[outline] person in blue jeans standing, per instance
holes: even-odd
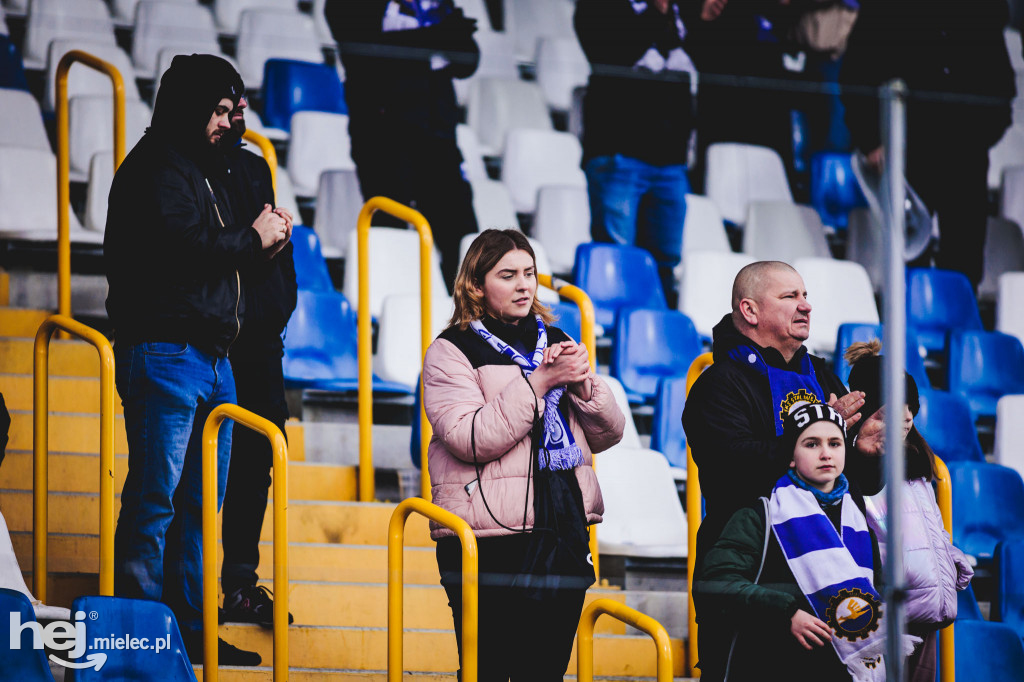
[[[238,272],[278,255],[290,240],[291,218],[267,204],[253,222],[246,217],[238,195],[228,177],[245,169],[228,165],[221,144],[231,129],[230,114],[245,92],[241,79],[227,61],[210,55],[177,56],[163,76],[150,127],[116,172],[109,197],[103,250],[109,290],[106,306],[115,331],[116,386],[123,402],[130,463],[115,535],[115,595],[164,601],[174,610],[191,661],[202,661],[201,445],[204,422],[215,406],[236,401],[235,383],[227,355],[245,320],[245,299]],[[222,427],[218,444],[218,508],[224,497],[232,433],[229,423]],[[219,642],[220,664],[259,665],[260,655]]]
[[[674,297],[673,268],[680,262],[686,206],[685,196],[690,190],[686,162],[693,123],[692,98],[690,87],[694,66],[684,48],[686,25],[700,8],[679,0],[578,0],[574,20],[576,33],[592,68],[583,106],[583,168],[588,180],[592,238],[596,241],[640,246],[650,251],[657,262],[667,296]]]

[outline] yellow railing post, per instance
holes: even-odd
[[[388,198],[377,196],[367,201],[360,211],[357,223],[359,289],[357,306],[359,438],[359,500],[372,502],[375,493],[372,442],[372,354],[371,315],[369,300],[369,233],[372,217],[379,210],[413,225],[418,232],[420,241],[421,347],[421,362],[432,339],[431,298],[431,258],[433,247],[432,231],[425,217],[417,211]],[[427,448],[432,432],[426,417],[421,387],[420,431],[421,435],[421,496],[427,500],[430,495],[430,482],[427,461]]]
[[[203,682],[218,682],[218,633],[217,564],[217,456],[219,429],[227,418],[262,434],[270,440],[273,451],[273,588],[274,596],[273,619],[273,680],[283,682],[288,679],[288,615],[289,605],[288,570],[287,503],[288,499],[287,472],[288,460],[286,439],[280,429],[270,421],[234,404],[225,403],[214,408],[206,420],[203,431],[202,470],[203,632],[204,643]]]
[[[277,177],[278,162],[275,148],[270,140],[264,136],[248,128],[242,138],[253,143],[260,148],[262,154],[270,169],[271,176],[275,199],[277,203],[276,192],[277,185],[276,181]]]
[[[673,682],[673,662],[670,638],[665,628],[655,619],[612,599],[602,598],[592,602],[583,610],[577,634],[577,682],[593,682],[594,674],[594,647],[593,640],[596,621],[600,615],[607,614],[650,635],[654,641],[657,652],[656,682]]]
[[[71,317],[70,270],[70,224],[69,207],[70,203],[69,154],[69,106],[67,90],[68,73],[72,65],[77,62],[107,74],[112,82],[114,99],[113,142],[113,163],[115,172],[125,157],[125,89],[122,75],[114,65],[84,51],[72,50],[63,55],[57,66],[55,98],[56,113],[57,157],[58,274],[58,314]]]
[[[59,328],[93,345],[98,351],[100,362],[100,478],[99,483],[100,505],[100,554],[99,591],[102,596],[113,596],[114,494],[113,486],[114,446],[114,418],[115,372],[113,351],[110,343],[101,333],[64,315],[52,315],[41,324],[35,337],[33,379],[34,400],[33,433],[33,584],[36,598],[46,602],[48,518],[48,349],[53,333]]]
[[[596,325],[594,307],[589,295],[582,289],[563,280],[546,274],[538,274],[538,281],[541,285],[554,290],[564,298],[576,304],[580,311],[581,319],[581,342],[587,347],[591,368],[596,371]],[[589,546],[593,562],[596,580],[600,582],[599,550],[596,524],[590,526],[589,533]],[[593,463],[596,468],[596,455]]]
[[[388,535],[388,682],[401,682],[403,675],[403,641],[404,531],[407,518],[413,513],[417,513],[455,532],[460,539],[462,547],[462,619],[461,623],[462,647],[461,682],[476,682],[478,673],[478,555],[476,538],[468,523],[454,514],[420,498],[408,498],[397,506],[390,519]]]
[[[686,510],[688,530],[688,548],[687,571],[688,597],[688,639],[687,674],[692,677],[699,677],[699,672],[694,667],[697,661],[697,626],[693,596],[693,579],[695,568],[697,534],[702,518],[701,512],[702,498],[697,467],[694,461],[688,438],[686,447],[687,457],[687,477]],[[686,390],[687,397],[697,379],[705,369],[713,364],[713,355],[709,352],[698,356],[691,365],[687,375]]]
[[[936,489],[937,502],[943,521],[944,526],[952,542],[953,533],[952,526],[952,489],[950,473],[942,459],[936,456],[935,461]],[[954,631],[955,623],[952,623],[940,631],[940,659],[941,663],[940,682],[955,682],[955,644]]]

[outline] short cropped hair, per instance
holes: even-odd
[[[771,274],[780,270],[796,272],[794,268],[785,262],[777,261],[758,261],[742,268],[737,274],[733,284],[731,304],[733,313],[738,312],[742,300],[747,298],[758,300],[758,294],[763,291],[767,277]]]

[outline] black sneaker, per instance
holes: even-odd
[[[259,666],[262,662],[262,658],[259,653],[240,649],[218,638],[218,666]],[[198,636],[190,637],[184,637],[185,648],[190,662],[194,665],[202,665],[204,649],[201,631]]]
[[[273,627],[273,592],[261,584],[241,588],[225,596],[221,617],[223,622],[237,622],[254,623],[266,627]],[[288,614],[288,624],[292,624],[294,620],[292,614]]]

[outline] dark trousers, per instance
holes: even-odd
[[[226,595],[242,587],[256,585],[259,560],[259,541],[268,499],[273,454],[270,442],[264,435],[239,424],[234,430],[226,493],[223,506],[223,528],[222,533],[224,557],[222,569],[222,588]],[[283,431],[289,413],[285,400],[281,357],[277,355],[263,359],[231,359],[231,365],[235,376],[238,405],[268,419]]]
[[[525,597],[519,589],[510,586],[511,579],[523,562],[528,536],[516,535],[478,539],[480,587],[479,598],[479,625],[478,678],[479,682],[561,681],[566,673],[575,634],[581,614],[586,590],[573,588],[559,591],[551,598],[536,600]],[[437,558],[442,584],[447,594],[452,611],[461,664],[462,647],[461,626],[461,547],[458,538],[442,538],[437,544]]]

